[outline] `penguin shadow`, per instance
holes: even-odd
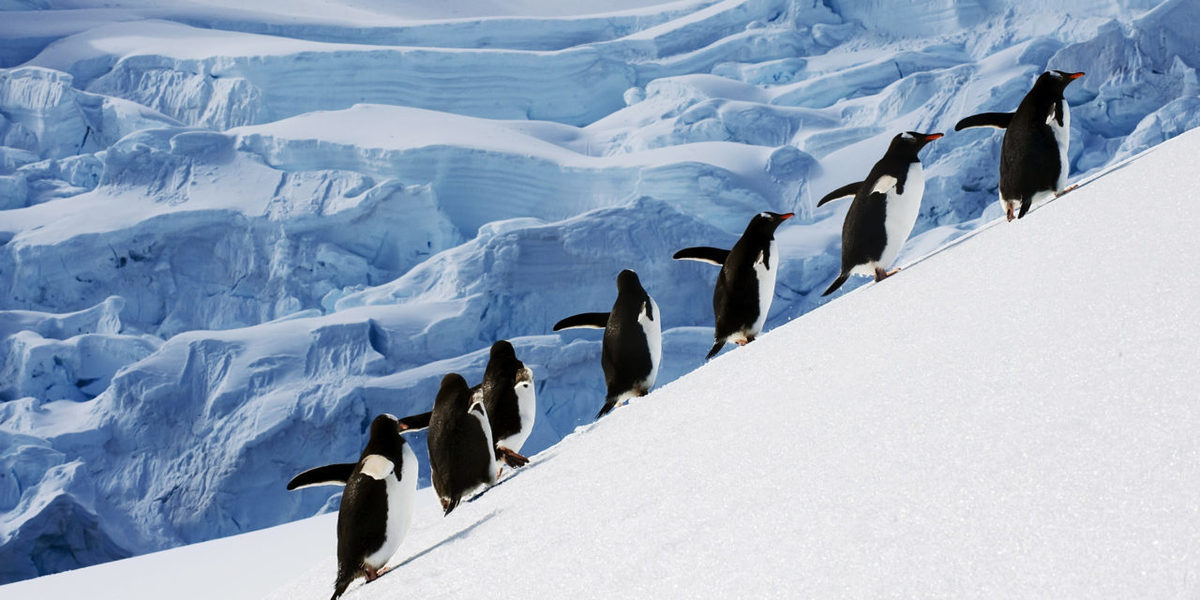
[[[527,471],[535,464],[542,464],[552,459],[554,455],[543,458],[539,457],[537,463],[532,462],[524,466],[517,469],[508,469],[506,474],[494,484],[480,491],[465,501],[467,503],[472,503],[478,500],[490,491],[497,488],[520,475],[522,473]]]
[[[425,556],[435,550],[450,542],[468,537],[475,528],[495,517],[499,511],[495,510],[486,515],[450,536],[416,554],[412,555],[400,563],[393,566],[386,572],[380,575],[378,579],[382,579]]]

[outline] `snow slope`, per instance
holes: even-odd
[[[876,597],[897,595],[931,597],[1191,597],[1199,593],[1200,483],[1199,325],[1189,315],[1200,302],[1200,283],[1162,269],[1200,236],[1200,211],[1190,197],[1200,178],[1191,163],[1200,152],[1200,131],[1164,144],[1139,161],[1042,208],[1014,226],[1002,223],[875,286],[865,288],[772,332],[751,346],[720,358],[539,454],[527,470],[443,520],[428,506],[396,560],[399,571],[347,598],[456,597]],[[328,591],[329,559],[275,594],[276,598],[320,598]]]
[[[351,588],[347,600],[423,597],[1026,597],[1193,597],[1200,592],[1200,559],[1193,550],[1200,541],[1200,412],[1197,398],[1200,325],[1188,316],[1200,300],[1200,283],[1162,269],[1200,236],[1200,212],[1191,195],[1200,176],[1191,166],[1200,150],[1200,130],[1160,145],[1138,159],[1011,224],[992,220],[979,233],[782,327],[580,430],[534,457],[530,465],[444,519],[428,488],[421,491],[413,529],[392,562],[396,569],[374,584]],[[328,515],[283,527],[6,586],[14,597],[73,598],[103,582],[98,598],[257,598],[271,574],[244,560],[240,571],[227,566],[227,556],[258,553],[281,564],[278,578],[311,564],[267,597],[280,599],[327,598],[333,581],[334,518]],[[187,584],[158,587],[153,573],[163,570]]]
[[[750,216],[764,209],[798,212],[780,232],[781,272],[768,330],[824,304],[819,295],[835,274],[844,204],[816,211],[813,201],[828,190],[861,177],[897,130],[947,130],[964,114],[1011,108],[1045,67],[1089,72],[1067,92],[1073,107],[1071,161],[1075,177],[1093,173],[1200,124],[1200,5],[1188,0],[934,2],[897,11],[893,4],[862,0],[820,3],[755,0],[587,3],[587,15],[555,2],[269,2],[247,7],[229,1],[141,0],[106,3],[0,1],[0,159],[0,581],[12,581],[283,523],[336,507],[333,493],[286,494],[278,484],[307,466],[357,453],[371,415],[427,410],[438,378],[450,369],[478,379],[490,343],[508,337],[538,374],[539,419],[528,449],[546,449],[594,416],[603,387],[595,334],[550,335],[550,325],[565,315],[610,307],[616,272],[633,266],[664,311],[663,384],[697,367],[710,335],[712,267],[669,260],[681,246],[732,244]],[[993,131],[951,134],[926,150],[927,193],[916,231],[900,261],[909,261],[994,219],[999,142]]]

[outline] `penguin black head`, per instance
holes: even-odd
[[[1050,70],[1041,74],[1036,81],[1031,93],[1036,90],[1044,90],[1048,93],[1056,94],[1056,98],[1061,96],[1066,87],[1072,82],[1080,77],[1084,76],[1085,72],[1077,72],[1073,73],[1056,70]]]
[[[906,131],[895,136],[884,156],[908,157],[911,161],[916,161],[918,152],[926,145],[931,142],[942,137],[945,134],[939,133],[922,133],[914,131]]]
[[[384,413],[377,416],[372,422],[369,429],[369,439],[362,455],[377,454],[390,458],[394,461],[401,454],[401,449],[405,442],[401,436],[402,427],[400,421],[394,415]]]
[[[625,269],[620,272],[617,278],[617,285],[619,293],[630,291],[636,291],[643,290],[640,280],[635,272],[629,269]]]
[[[511,343],[506,340],[499,340],[494,343],[490,350],[490,360],[516,360],[515,350]]]
[[[754,216],[751,220],[746,229],[746,233],[753,231],[769,233],[773,233],[782,222],[794,216],[794,213],[785,213],[781,214],[768,211],[764,211]]]
[[[451,413],[465,413],[469,407],[471,396],[470,390],[464,378],[456,373],[449,373],[444,376],[434,404],[434,412],[438,413],[445,409]]]
[[[514,347],[506,340],[499,340],[492,345],[490,352],[490,357],[485,372],[484,380],[485,386],[491,380],[498,378],[511,379],[524,368],[524,364],[516,356]]]

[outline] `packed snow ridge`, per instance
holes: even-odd
[[[809,3],[763,0],[592,3],[584,16],[538,0],[501,7],[465,0],[430,7],[418,2],[268,3],[249,10],[233,3],[137,2],[96,11],[52,1],[5,13],[0,39],[0,453],[0,583],[274,525],[330,509],[337,499],[285,493],[282,483],[302,468],[357,454],[372,415],[427,411],[440,376],[452,370],[478,381],[492,341],[507,338],[538,375],[539,416],[526,450],[543,450],[591,419],[604,395],[595,336],[549,333],[557,318],[611,305],[616,272],[633,267],[662,308],[665,337],[660,385],[698,367],[711,338],[712,268],[671,261],[673,251],[692,245],[730,245],[752,215],[763,210],[798,213],[778,233],[782,264],[767,330],[814,309],[837,268],[843,208],[814,209],[817,197],[860,177],[899,130],[948,131],[960,117],[987,110],[1012,110],[1038,73],[1050,67],[1088,73],[1066,91],[1072,107],[1072,179],[1098,171],[1200,124],[1200,5],[1190,1],[931,3],[903,8],[869,1]],[[928,180],[919,222],[899,262],[909,261],[997,217],[997,135],[966,130],[932,144],[923,156]]]

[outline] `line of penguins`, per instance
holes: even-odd
[[[446,516],[475,491],[495,484],[506,466],[514,470],[530,462],[519,451],[532,430],[536,405],[532,371],[519,360],[511,343],[501,340],[492,346],[482,382],[471,388],[459,373],[445,374],[430,412],[398,419],[385,413],[371,422],[368,442],[357,462],[326,465],[302,472],[287,484],[288,491],[318,485],[344,485],[337,523],[337,572],[333,599],[337,599],[358,576],[372,582],[382,574],[410,527],[417,481],[417,460],[402,434],[426,430],[432,482]],[[817,206],[839,198],[853,197],[843,225],[841,272],[822,295],[833,293],[853,274],[873,276],[877,282],[896,272],[889,269],[916,222],[925,185],[918,151],[944,134],[907,131],[894,137],[885,153],[863,180],[843,186],[822,197]],[[993,127],[1004,130],[1001,152],[999,194],[1008,221],[1024,217],[1033,203],[1066,192],[1070,114],[1062,93],[1068,84],[1084,74],[1049,70],[1039,76],[1014,113],[982,113],[962,119],[954,128]],[[722,267],[714,289],[715,341],[706,358],[713,358],[728,342],[745,345],[761,333],[773,296],[779,260],[773,233],[792,213],[763,212],[754,216],[733,248],[693,247],[676,252],[674,259],[703,261]],[[595,328],[604,330],[600,361],[608,390],[597,419],[629,399],[647,394],[655,384],[661,356],[661,314],[653,298],[646,292],[634,271],[625,269],[617,277],[618,296],[610,311],[583,313],[560,320],[552,329]]]

